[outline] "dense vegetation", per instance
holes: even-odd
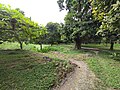
[[[60,10],[66,10],[67,14],[64,19],[65,23],[48,22],[45,26],[37,23],[31,20],[31,17],[26,17],[23,11],[18,8],[14,9],[10,6],[5,5],[0,3],[0,89],[3,90],[12,89],[27,90],[31,89],[38,90],[50,90],[57,85],[62,81],[60,80],[67,76],[65,75],[74,69],[68,61],[62,61],[64,60],[68,60],[71,58],[78,60],[82,60],[87,63],[90,68],[95,73],[97,78],[101,80],[97,82],[98,90],[104,90],[106,88],[116,89],[120,89],[120,1],[118,0],[58,0],[57,2]],[[45,59],[44,57],[48,58],[49,60]]]
[[[5,41],[13,42],[15,41],[19,42],[21,50],[23,48],[22,46],[23,42],[28,43],[36,43],[41,45],[41,50],[42,48],[42,44],[45,43],[49,43],[52,45],[55,43],[59,43],[63,42],[66,43],[75,42],[75,48],[77,49],[81,49],[81,44],[84,43],[99,43],[103,42],[111,44],[110,49],[113,50],[114,44],[114,43],[119,42],[120,38],[120,25],[119,27],[120,21],[120,2],[117,0],[102,1],[96,0],[97,1],[91,0],[68,0],[62,1],[64,0],[58,0],[58,4],[60,8],[60,10],[66,9],[68,12],[66,16],[65,17],[65,23],[60,23],[62,24],[50,22],[45,26],[41,25],[39,25],[24,15],[24,11],[22,11],[18,8],[13,10],[10,6],[6,6],[2,4],[0,4],[0,41],[4,42]]]
[[[60,8],[60,10],[62,10],[66,9],[68,12],[68,13],[65,18],[65,22],[64,29],[65,35],[67,38],[68,39],[72,38],[72,40],[74,40],[76,48],[79,49],[81,48],[81,44],[84,43],[89,43],[93,41],[95,43],[100,43],[102,39],[103,40],[107,43],[111,43],[110,49],[113,50],[114,43],[118,40],[119,42],[120,38],[120,25],[119,27],[120,21],[120,4],[119,0],[84,0],[58,0],[58,4]]]

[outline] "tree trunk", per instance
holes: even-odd
[[[22,42],[19,42],[20,46],[21,51],[23,49],[23,45]]]
[[[23,44],[19,37],[19,36],[16,31],[15,28],[16,25],[15,25],[17,21],[16,22],[14,18],[13,20],[14,22],[12,24],[12,28],[14,32],[15,36],[15,37],[18,41],[20,45],[20,49],[23,49]]]
[[[42,50],[42,43],[38,45],[40,45],[40,50]]]
[[[75,49],[79,49],[77,50],[81,49],[81,40],[79,36],[75,39]]]
[[[114,42],[112,40],[111,43],[110,50],[113,50],[114,44]]]

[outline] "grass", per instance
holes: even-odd
[[[107,44],[84,44],[81,46],[86,47],[93,48],[106,49],[108,50],[110,48],[110,44],[105,45]],[[120,44],[115,44],[114,47],[115,50],[120,50]]]
[[[58,45],[57,47],[57,45],[50,47],[52,48],[56,48],[56,51],[60,52],[65,55],[63,57],[67,58],[65,59],[73,58],[77,58],[79,60],[85,60],[85,61],[91,69],[101,81],[97,83],[99,84],[96,84],[101,86],[97,86],[100,90],[104,88],[120,89],[120,55],[118,55],[117,59],[115,59],[114,54],[115,53],[120,53],[120,47],[119,49],[120,45],[118,44],[116,44],[114,48],[116,49],[113,51],[108,50],[108,47],[106,47],[101,44],[102,45],[92,44],[86,44],[88,45],[84,45],[84,47],[95,48],[100,48],[100,50],[96,55],[95,51],[91,50],[75,50],[73,49],[73,45]],[[92,56],[85,58],[87,57],[82,57],[82,55],[86,55],[87,54],[92,54]],[[52,52],[47,52],[49,53],[45,54],[50,56],[57,57],[54,55],[50,53]],[[59,55],[58,57],[60,57]]]
[[[108,50],[110,45],[106,46],[105,46],[101,44],[102,45],[95,44],[97,45],[93,44],[91,44],[85,45],[84,46],[95,48],[93,47],[101,49],[98,54],[86,60],[86,61],[91,69],[95,72],[96,76],[101,80],[102,80],[103,84],[104,87],[108,87],[114,89],[120,89],[120,44],[115,44],[114,49],[114,51],[112,51]]]
[[[120,89],[120,61],[117,61],[113,59],[109,56],[111,56],[111,54],[105,53],[101,52],[103,53],[100,53],[96,56],[90,58],[86,60],[86,61],[91,69],[95,72],[96,76],[101,80],[102,80],[103,84],[103,86],[116,89]]]
[[[8,46],[7,50],[0,50],[0,90],[50,90],[61,82],[61,81],[66,75],[68,73],[73,69],[71,65],[66,61],[56,59],[52,59],[51,63],[42,58],[43,57],[41,53],[40,55],[39,53],[26,50],[19,50],[14,47]],[[14,50],[10,50],[10,48],[14,48]],[[16,45],[15,43],[14,45]]]
[[[12,43],[8,42],[4,42],[3,44],[0,44],[0,49],[5,49],[3,50],[12,49],[20,49],[19,45],[20,44],[16,42],[14,43],[10,42]],[[40,45],[36,44],[31,44],[25,45],[27,44],[23,43],[23,49],[25,50],[36,51],[40,49]],[[48,45],[43,45],[43,48],[47,46],[50,46]]]
[[[90,50],[75,50],[73,45],[57,45],[45,47],[45,51],[44,53],[52,58],[60,58],[65,57],[67,61],[68,58],[75,58],[78,60],[84,60],[88,65],[91,69],[101,81],[97,83],[99,90],[103,90],[102,88],[120,89],[120,55],[115,54],[118,53],[120,53],[120,44],[115,44],[115,50],[113,51],[108,50],[109,46],[106,47],[105,45],[101,44],[86,44],[88,45],[83,45],[84,47],[93,48],[99,48],[100,50],[97,54],[96,51]],[[24,66],[28,66],[29,68],[29,63],[28,65],[24,63],[18,64],[16,64],[15,68],[9,69],[11,68],[7,68],[11,62],[15,62],[15,61],[11,55],[6,55],[3,53],[0,54],[4,54],[1,56],[0,57],[2,62],[0,62],[1,66],[0,64],[2,74],[0,74],[2,79],[1,78],[0,83],[2,82],[1,86],[3,90],[11,87],[14,88],[18,87],[24,89],[20,86],[24,85],[23,86],[29,89],[31,88],[33,89],[34,87],[34,90],[40,88],[40,90],[49,90],[50,87],[58,80],[56,74],[54,74],[56,70],[56,68],[55,63],[50,62],[46,64],[42,63],[40,64],[36,63],[30,72],[28,68],[28,72],[26,72],[26,69],[21,70],[21,68],[24,68]],[[17,54],[13,55],[13,56],[18,58],[17,61],[26,60],[32,61],[31,60],[31,58],[30,57],[24,60],[24,54],[20,54],[17,56],[16,56]],[[50,76],[49,75],[46,77],[51,77],[52,78],[43,79],[38,76],[44,77],[43,73],[48,73],[49,71]],[[64,56],[55,56],[55,54],[50,51],[55,51],[64,54]],[[83,56],[86,56],[86,54],[90,54],[93,56],[87,56],[87,58]],[[35,46],[33,45],[32,47],[32,45],[28,47],[30,48]],[[7,64],[3,63],[3,61],[7,63],[9,64]],[[33,64],[35,63],[31,62],[30,65]],[[41,72],[43,74],[41,74],[37,72]],[[19,59],[22,57],[23,57],[23,59]],[[45,67],[50,67],[50,69],[48,68]],[[33,55],[27,54],[31,56]],[[40,81],[36,81],[38,80],[42,80]],[[7,58],[7,59],[3,59],[5,58]],[[9,57],[10,60],[8,60]],[[58,62],[60,61],[58,60],[57,60]],[[48,82],[48,83],[46,82],[47,80]],[[43,83],[41,84],[40,82],[41,82]],[[32,49],[27,49],[30,50]],[[19,56],[22,55],[23,55],[23,56]],[[3,47],[5,47],[4,45]],[[26,54],[25,57],[26,58]],[[4,58],[2,57],[4,56]],[[26,62],[28,61],[24,61]],[[4,79],[3,77],[4,75]],[[39,82],[39,86],[38,84]],[[11,84],[12,86],[10,86]],[[14,67],[14,64],[13,65]],[[12,78],[13,77],[15,78]],[[12,84],[13,82],[13,85]]]

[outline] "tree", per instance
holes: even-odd
[[[31,19],[24,16],[24,14],[19,11],[21,10],[15,9],[11,9],[11,7],[10,6],[6,6],[2,4],[0,4],[0,18],[1,16],[0,21],[0,27],[1,25],[0,30],[0,39],[3,41],[17,41],[20,45],[21,50],[23,48],[22,44],[24,43],[22,42],[28,42],[29,39],[30,41],[30,35],[32,35],[31,32],[32,34],[32,29],[37,28],[35,27],[39,27],[39,25],[38,24],[33,22],[32,20],[31,22]]]
[[[61,34],[61,39],[63,43],[72,43],[73,41],[71,37],[70,36],[72,32],[72,31],[69,26],[70,25],[64,24],[62,24],[61,27],[61,32],[60,30]]]
[[[16,10],[20,12],[21,14],[25,15],[24,11],[20,10],[20,8],[16,8]]]
[[[89,0],[64,0],[66,1],[62,0],[58,0],[58,4],[60,8],[60,10],[64,10],[64,9],[68,10],[68,12],[65,18],[65,26],[66,34],[68,34],[68,36],[69,36],[74,40],[75,44],[75,48],[77,49],[81,49],[81,45],[86,38],[87,40],[90,36],[90,35],[94,29],[95,28],[94,26],[95,22],[92,17],[92,8],[90,4]],[[65,6],[64,4],[65,2]]]
[[[92,11],[93,15],[95,18],[96,19],[100,21],[102,21],[103,20],[105,15],[111,10],[112,6],[112,4],[115,4],[117,0],[90,0],[92,8]]]
[[[47,37],[47,42],[51,44],[52,46],[55,42],[59,43],[61,39],[60,31],[60,27],[61,27],[59,23],[56,23],[51,22],[47,23],[46,27],[48,32]]]
[[[111,50],[113,50],[114,45],[115,41],[120,40],[120,1],[117,1],[116,4],[113,4],[112,7],[108,13],[107,13],[102,22],[102,26],[101,24],[100,29],[98,32],[98,34],[102,34],[102,36],[108,38],[109,39],[111,44],[110,49]]]
[[[34,42],[40,45],[40,50],[42,50],[42,45],[45,41],[46,40],[46,36],[48,33],[46,27],[45,28],[42,24],[39,28],[40,29],[34,30],[34,36],[36,37],[33,38]]]
[[[96,20],[99,20],[100,23],[101,21],[101,25],[99,29],[97,34],[102,36],[103,38],[104,39],[105,39],[111,43],[110,50],[113,50],[114,42],[119,39],[119,32],[117,24],[118,26],[119,24],[119,9],[116,8],[119,8],[118,0],[100,0],[102,1],[96,0],[91,0],[92,10],[93,15]]]
[[[5,41],[9,38],[5,37],[9,35],[10,37],[11,35],[12,34],[8,34],[7,30],[8,31],[10,27],[11,26],[7,23],[10,22],[9,18],[10,14],[9,14],[7,9],[5,5],[1,4],[0,5],[0,40]]]

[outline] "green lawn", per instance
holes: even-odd
[[[7,49],[9,50],[0,50],[0,90],[49,90],[61,82],[61,81],[66,75],[66,74],[72,70],[72,66],[67,62],[62,60],[54,59],[50,62],[47,61],[42,58],[43,56],[39,53],[26,50],[21,50],[15,49],[15,45],[12,49],[14,48],[14,50],[10,50],[10,48],[13,44],[10,46],[4,46],[9,48]],[[5,47],[4,49],[6,49]]]

